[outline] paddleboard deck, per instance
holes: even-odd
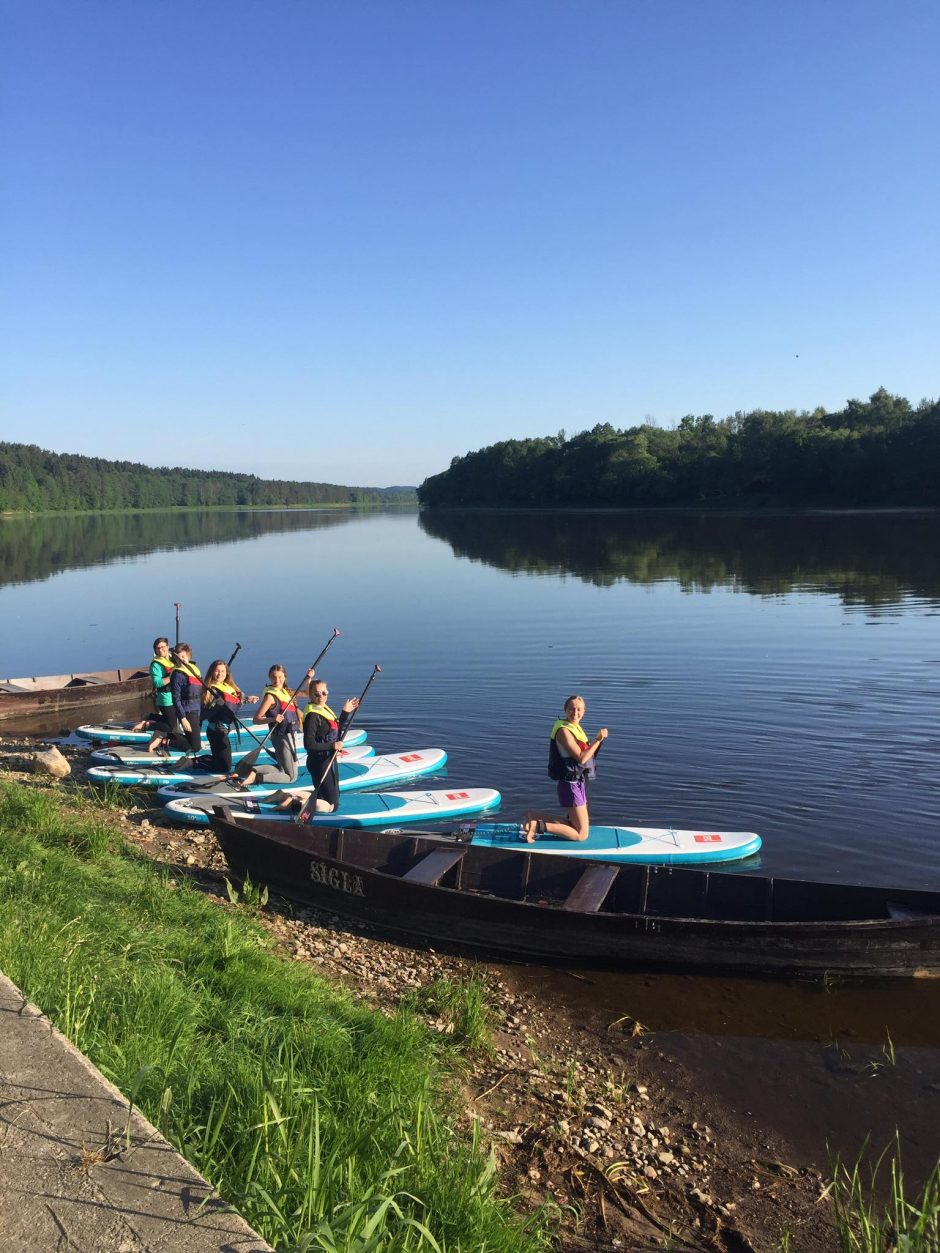
[[[175,750],[151,753],[132,745],[112,745],[95,749],[90,754],[90,760],[97,765],[108,765],[138,767],[159,767],[176,764],[191,755]],[[257,744],[243,737],[241,745],[231,751],[232,762],[236,764],[258,748],[262,737]],[[360,745],[342,750],[352,754],[351,759],[375,754],[373,746]],[[270,739],[259,755],[259,761],[270,763],[274,760]],[[295,750],[301,758],[304,754],[303,741],[295,744]],[[209,751],[207,745],[203,751]]]
[[[487,788],[468,788],[455,790],[399,791],[347,795],[341,798],[339,810],[329,813],[317,813],[310,816],[308,825],[364,828],[382,826],[393,820],[396,824],[444,820],[497,808],[502,800],[499,791]],[[171,801],[165,808],[166,816],[174,822],[190,825],[206,825],[212,808],[223,805],[239,817],[263,819],[297,823],[297,812],[284,812],[263,799],[245,798],[230,800],[217,796]]]
[[[132,723],[107,723],[105,724],[88,724],[78,727],[75,732],[79,737],[103,745],[147,745],[153,737],[156,731],[143,731],[135,732],[131,730]],[[266,724],[253,724],[249,718],[245,722],[250,731],[241,730],[242,746],[255,747],[250,740],[253,733],[260,741],[268,731]],[[367,731],[358,728],[350,731],[344,738],[344,744],[348,747],[353,747],[365,742],[367,738]],[[238,743],[238,730],[234,729],[229,732],[229,738],[234,742]],[[207,738],[203,732],[202,741],[204,747],[208,746]],[[302,737],[298,736],[297,742],[303,752]]]
[[[505,823],[477,823],[464,832],[475,845],[586,859],[633,861],[655,864],[691,865],[741,860],[758,852],[762,843],[760,836],[752,832],[728,832],[685,830],[661,828],[591,825],[587,841],[577,842],[550,835],[538,836],[532,844],[524,841],[521,825]]]
[[[232,785],[226,781],[227,777],[201,766],[192,766],[190,758],[176,763],[135,765],[114,759],[114,764],[100,764],[88,769],[87,776],[89,781],[97,783],[109,782],[125,786],[163,787],[172,785],[179,786],[189,783],[211,784],[214,780],[229,791]],[[341,772],[344,764],[373,759],[376,751],[372,745],[359,745],[352,748],[345,748],[340,752]],[[263,753],[258,764],[272,766],[275,762]],[[233,753],[233,762],[236,766],[247,753]],[[310,786],[309,776],[304,768],[297,777],[306,780],[306,787]],[[272,783],[268,790],[276,790],[280,785]]]
[[[433,748],[396,754],[387,754],[357,761],[342,761],[339,768],[339,791],[345,793],[370,788],[386,786],[436,773],[446,765],[447,754],[443,749]],[[193,785],[175,784],[160,787],[157,796],[165,802],[188,799],[204,803],[192,806],[193,812],[200,810],[206,815],[205,823],[214,805],[224,802],[237,804],[248,799],[261,800],[275,792],[305,796],[313,786],[308,771],[302,770],[295,783],[288,785],[255,785],[248,789],[234,789],[218,776],[206,786],[194,781]]]

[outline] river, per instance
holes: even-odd
[[[586,696],[588,728],[610,727],[592,800],[595,819],[647,825],[757,831],[765,840],[759,866],[774,874],[940,888],[940,513],[919,511],[729,514],[678,512],[368,512],[316,510],[121,515],[4,520],[0,527],[0,676],[42,674],[144,662],[154,634],[173,634],[173,602],[181,601],[182,631],[202,665],[242,644],[235,671],[242,688],[259,691],[269,664],[282,661],[296,683],[337,624],[342,632],[325,667],[335,701],[361,690],[375,662],[383,667],[359,719],[381,750],[441,745],[449,752],[448,782],[500,788],[506,816],[552,802],[545,766],[548,729],[570,692]]]

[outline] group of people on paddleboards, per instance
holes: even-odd
[[[172,650],[166,637],[155,639],[150,670],[156,709],[150,751],[175,744],[196,756],[201,750],[201,728],[205,725],[210,755],[200,763],[246,788],[255,782],[292,784],[298,776],[296,737],[301,731],[318,811],[333,812],[339,803],[338,757],[347,723],[359,705],[358,697],[346,700],[337,716],[328,705],[329,689],[312,666],[306,673],[308,705],[302,714],[288,685],[285,667],[273,664],[252,722],[266,726],[273,764],[258,763],[256,753],[233,772],[230,732],[245,728],[238,715],[242,705],[258,704],[259,696],[246,695],[236,683],[228,662],[216,658],[204,676],[193,660],[190,644],[180,642]],[[596,756],[609,731],[603,726],[591,740],[581,725],[587,708],[581,694],[566,699],[563,716],[555,721],[550,733],[548,774],[556,783],[558,801],[566,813],[562,816],[529,810],[522,819],[522,837],[529,844],[545,834],[579,842],[588,839],[590,824],[586,786],[596,773]],[[285,797],[283,807],[303,804],[294,797]]]
[[[198,759],[206,769],[229,777],[235,785],[247,787],[256,782],[292,784],[299,776],[296,736],[302,733],[307,768],[314,783],[317,811],[332,812],[338,803],[338,758],[343,746],[343,733],[360,700],[354,697],[345,701],[338,716],[328,705],[329,689],[312,666],[306,672],[308,705],[302,714],[296,700],[297,692],[288,689],[287,672],[281,664],[271,665],[261,697],[244,693],[235,681],[229,662],[216,658],[204,675],[193,660],[191,645],[180,641],[172,650],[166,637],[155,639],[150,667],[155,713],[134,729],[153,729],[149,751],[175,746],[197,757],[201,750],[204,725],[210,753]],[[252,737],[269,749],[274,763],[264,764],[253,753],[233,771],[231,733],[253,735],[238,715],[242,705],[258,704],[251,723],[268,727],[266,735]]]

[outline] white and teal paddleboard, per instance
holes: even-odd
[[[467,831],[474,845],[578,858],[683,865],[741,860],[758,852],[762,842],[760,836],[752,832],[718,832],[639,827],[591,825],[587,841],[577,842],[550,835],[538,836],[532,844],[525,841],[519,823],[477,823]]]
[[[161,728],[157,726],[150,730],[132,731],[132,722],[109,722],[102,724],[85,724],[75,729],[74,733],[81,738],[101,744],[109,744],[146,745]],[[349,732],[343,741],[351,747],[366,741],[367,731],[357,729]],[[266,723],[252,723],[250,712],[243,720],[253,733],[262,737],[268,729]],[[237,729],[230,731],[230,738],[237,739]],[[207,742],[203,734],[203,743]],[[247,733],[242,731],[243,738]]]
[[[387,754],[357,761],[342,760],[339,769],[339,789],[342,793],[392,785],[436,773],[446,765],[447,755],[443,749],[434,748],[395,754]],[[295,783],[288,785],[255,785],[247,789],[234,789],[222,779],[208,780],[204,783],[194,780],[191,785],[178,784],[162,786],[157,795],[162,801],[194,800],[193,812],[200,809],[207,815],[215,804],[263,799],[275,792],[303,796],[312,790],[312,781],[307,771],[303,769]]]
[[[182,749],[170,749],[167,753],[149,754],[144,746],[153,738],[153,732],[123,732],[124,738],[106,737],[103,733],[107,728],[103,727],[87,726],[78,728],[75,733],[101,746],[92,752],[92,760],[105,765],[95,753],[114,751],[126,762],[132,761],[128,754],[137,752],[140,756],[139,762],[135,757],[134,764],[148,763],[152,760],[174,761],[185,755]],[[246,723],[248,730],[242,730],[240,736],[236,728],[229,732],[229,740],[241,750],[250,750],[256,747],[256,741],[264,740],[267,730],[266,725]],[[354,747],[367,742],[367,731],[355,728],[344,737],[344,744],[348,747]],[[297,736],[294,743],[299,752],[303,752],[302,736]],[[208,750],[208,737],[203,733],[201,739],[203,750]]]
[[[467,788],[453,790],[405,791],[353,794],[342,797],[337,811],[310,815],[309,825],[363,828],[379,826],[445,820],[497,808],[502,798],[497,790],[484,788]],[[237,817],[297,823],[297,813],[279,810],[273,802],[252,798],[228,799],[218,796],[172,800],[165,808],[166,816],[173,821],[187,825],[207,825],[212,808],[224,805]]]
[[[227,777],[200,767],[194,767],[190,758],[181,759],[176,763],[160,763],[136,765],[113,757],[112,764],[98,764],[87,771],[87,778],[94,783],[115,783],[125,786],[159,787],[197,782],[203,783],[216,781],[223,783]],[[365,744],[340,750],[341,765],[375,757],[375,747]],[[259,759],[259,764],[273,766],[274,762],[265,749]],[[235,764],[247,755],[248,749],[240,752],[233,752],[232,757]],[[301,775],[307,779],[309,785],[309,776],[302,770]],[[275,790],[278,785],[272,784],[270,790]]]

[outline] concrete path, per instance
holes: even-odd
[[[273,1253],[269,1246],[236,1214],[229,1212],[210,1186],[128,1102],[10,981],[0,973],[0,1248],[60,1253]]]

